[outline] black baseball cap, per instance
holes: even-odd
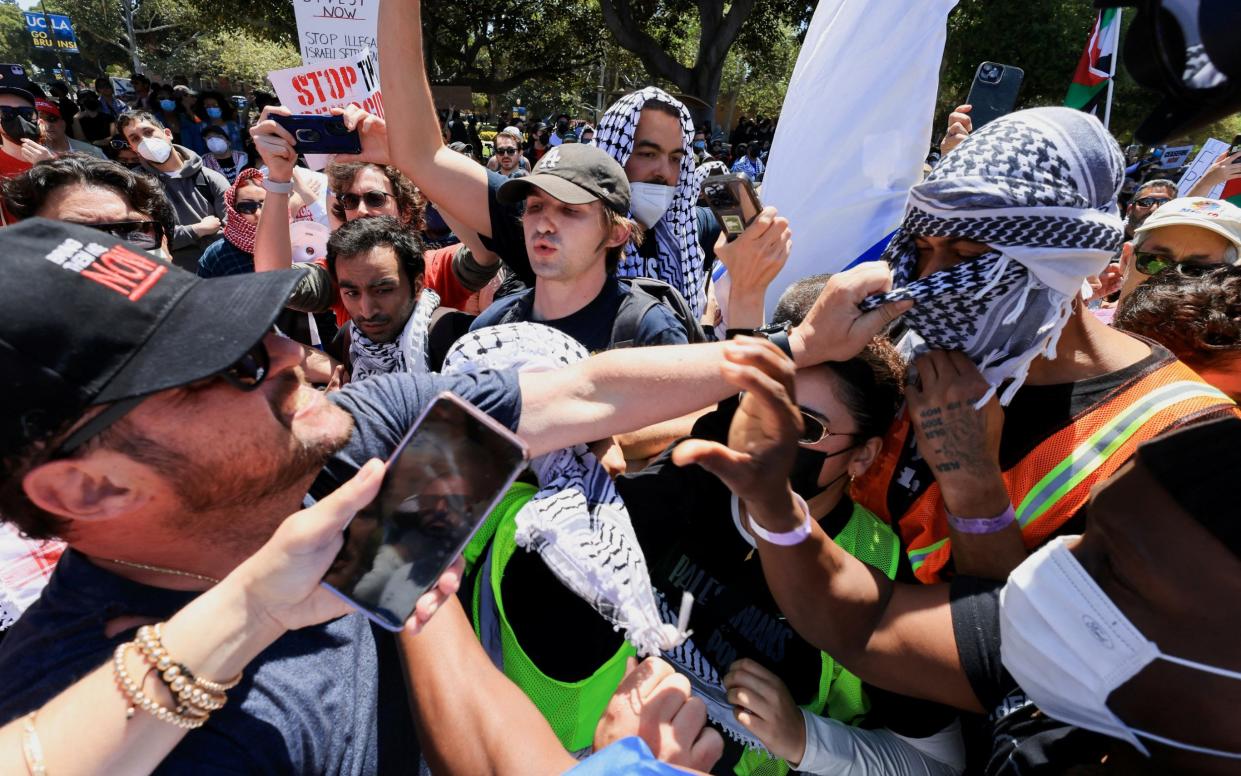
[[[34,85],[29,78],[23,66],[16,64],[0,64],[0,94],[12,94],[29,100],[32,107],[35,102]]]
[[[531,186],[537,187],[556,199],[569,204],[586,204],[601,199],[607,207],[622,215],[628,215],[630,207],[630,186],[625,172],[621,165],[607,153],[597,147],[572,142],[548,149],[527,177],[509,180],[497,190],[497,199],[502,203],[517,203],[526,197]]]
[[[0,230],[0,252],[4,281],[0,285],[0,452],[0,458],[21,451],[80,417],[89,407],[141,397],[218,374],[240,359],[268,332],[301,274],[293,270],[201,279],[98,230],[35,217]]]

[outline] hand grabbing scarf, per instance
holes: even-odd
[[[873,309],[884,302],[914,299],[917,305],[904,315],[905,322],[929,348],[963,351],[979,368],[991,389],[976,404],[980,407],[999,390],[1001,403],[1007,405],[1025,380],[1030,365],[1038,356],[1055,357],[1058,340],[1085,278],[1100,273],[1121,243],[1124,235],[1116,200],[1124,175],[1123,155],[1115,141],[1095,117],[1068,108],[1040,108],[1017,112],[995,120],[959,144],[924,181],[911,189],[906,215],[883,256],[893,270],[895,291],[866,299],[862,309]],[[984,243],[993,251],[917,280],[916,236],[958,237]]]

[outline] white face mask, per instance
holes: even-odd
[[[229,149],[229,144],[227,140],[218,136],[214,136],[207,139],[206,145],[209,150],[214,153],[223,153]]]
[[[647,183],[630,183],[631,199],[631,211],[635,219],[648,229],[656,225],[672,204],[676,191],[674,187],[659,184]]]
[[[172,150],[172,146],[166,139],[159,137],[147,137],[142,140],[137,149],[137,153],[145,159],[155,164],[161,164],[167,161],[171,154]]]
[[[1067,537],[1058,537],[1033,554],[1013,571],[1000,596],[1001,662],[1028,697],[1047,715],[1067,723],[1126,741],[1149,757],[1149,752],[1138,736],[1177,748],[1225,758],[1241,759],[1241,752],[1228,752],[1183,743],[1130,727],[1106,706],[1108,696],[1157,658],[1230,679],[1241,680],[1240,673],[1164,654],[1131,623],[1068,550]]]

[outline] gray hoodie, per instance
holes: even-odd
[[[141,166],[159,180],[175,211],[177,224],[170,241],[175,261],[179,266],[197,266],[197,259],[204,249],[217,239],[219,235],[212,235],[199,239],[190,228],[211,214],[224,221],[226,212],[223,196],[230,186],[226,178],[217,171],[204,167],[200,155],[180,145],[174,145],[175,151],[186,161],[180,170],[172,173],[161,172],[144,159]]]

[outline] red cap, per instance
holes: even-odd
[[[37,112],[53,115],[57,118],[61,118],[61,112],[59,106],[54,102],[41,98],[36,98],[35,105]]]

